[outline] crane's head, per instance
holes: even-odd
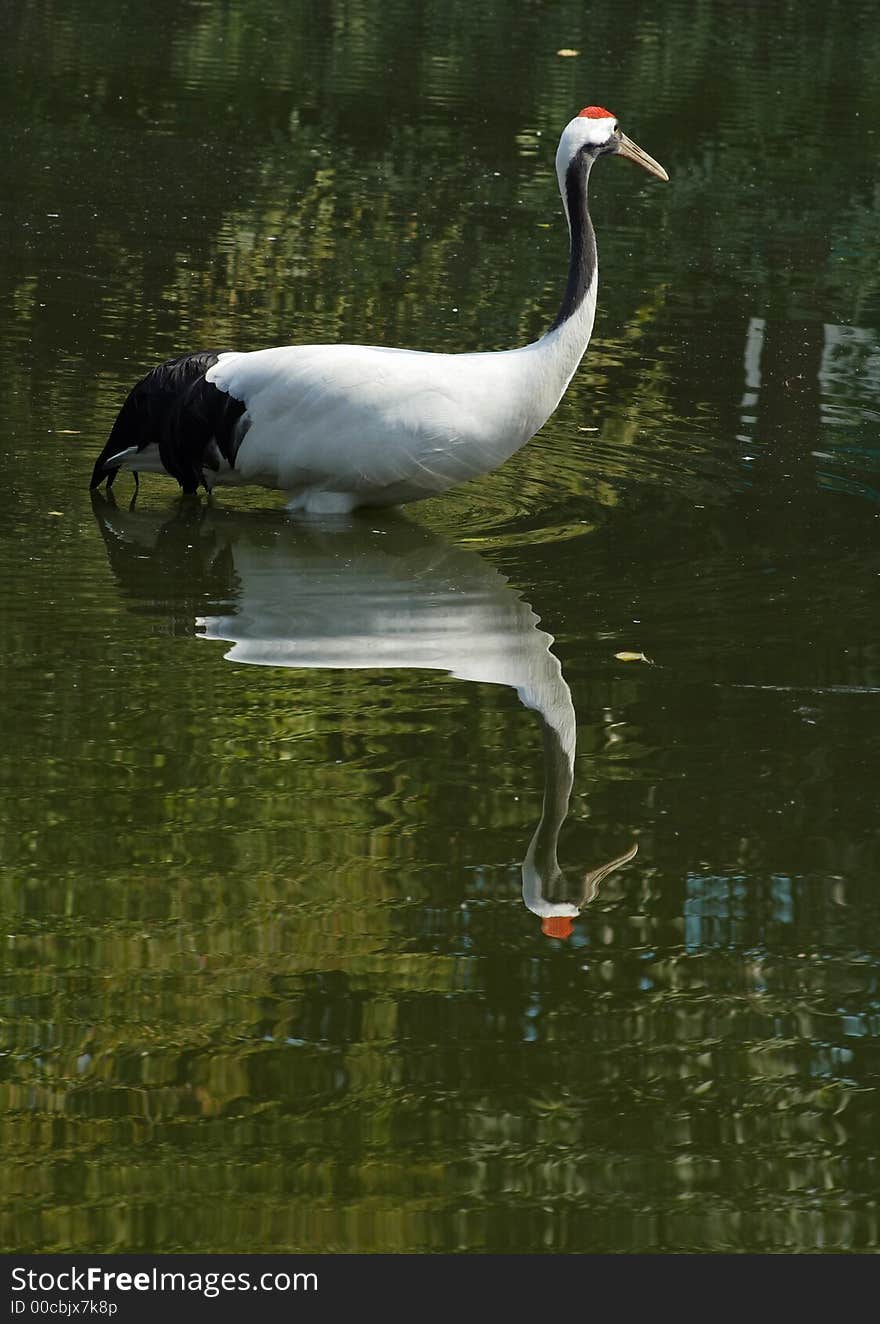
[[[561,136],[556,161],[560,180],[564,177],[569,167],[579,160],[590,163],[601,155],[618,154],[628,158],[662,180],[667,181],[668,175],[658,162],[640,148],[622,132],[614,115],[602,107],[588,106],[569,122]]]

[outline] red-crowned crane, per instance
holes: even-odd
[[[308,344],[245,352],[205,350],[180,356],[153,369],[130,391],[94,469],[90,486],[111,483],[120,469],[169,474],[189,493],[218,484],[258,484],[288,492],[291,508],[318,513],[346,513],[359,506],[388,506],[433,496],[460,482],[490,472],[519,449],[538,431],[557,407],[587,347],[593,327],[597,294],[597,251],[587,203],[591,167],[601,155],[624,155],[661,179],[669,179],[662,167],[627,137],[608,110],[589,105],[565,126],[556,155],[556,171],[570,233],[570,269],[561,307],[551,327],[538,341],[514,350],[449,354],[360,345]]]

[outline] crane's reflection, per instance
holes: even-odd
[[[637,845],[590,870],[573,886],[558,866],[557,848],[573,785],[577,725],[570,690],[537,615],[497,569],[476,552],[453,545],[398,516],[305,524],[184,504],[172,518],[119,508],[97,495],[92,499],[113,570],[124,592],[137,607],[158,606],[163,581],[180,587],[160,603],[175,633],[192,633],[231,644],[225,656],[237,663],[294,668],[390,669],[397,668],[440,670],[460,679],[509,686],[541,720],[545,753],[543,810],[522,864],[522,899],[549,937],[567,938],[581,909],[593,899],[603,878],[635,856]],[[207,614],[206,599],[216,604]]]

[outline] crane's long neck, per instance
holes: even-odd
[[[592,157],[586,153],[579,153],[563,172],[559,170],[559,183],[570,234],[570,257],[567,283],[559,311],[547,334],[551,334],[573,322],[572,330],[589,340],[596,304],[597,258],[596,239],[588,208],[588,186]]]
[[[549,330],[536,344],[545,366],[544,371],[556,397],[552,408],[559,402],[589,343],[594,323],[597,295],[598,261],[595,234],[588,209],[588,182],[593,159],[588,152],[580,152],[569,162],[557,161],[557,175],[570,234],[570,252],[568,278],[559,311]]]

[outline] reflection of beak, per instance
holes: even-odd
[[[588,904],[595,899],[600,884],[609,874],[634,858],[638,851],[638,843],[634,842],[632,846],[623,854],[600,867],[587,873],[584,879],[584,895],[582,905]]]
[[[621,132],[619,143],[618,152],[642,167],[663,181],[668,181],[668,175],[659,163],[651,157]]]

